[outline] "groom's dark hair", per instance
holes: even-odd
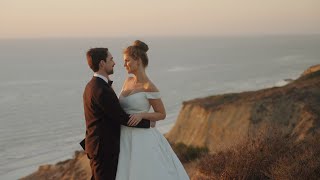
[[[108,48],[92,48],[88,50],[86,54],[88,64],[91,69],[95,72],[97,72],[99,69],[99,64],[101,60],[106,61],[106,60],[108,56]]]

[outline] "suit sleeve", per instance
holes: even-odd
[[[129,116],[122,108],[117,97],[114,93],[113,90],[106,88],[97,88],[95,92],[94,91],[94,96],[95,100],[97,103],[106,114],[111,116],[112,121],[117,121],[117,123],[127,126],[129,126],[127,124],[129,120]],[[150,121],[144,119],[140,121],[140,123],[136,126],[133,127],[142,128],[150,128]]]

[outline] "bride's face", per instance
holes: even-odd
[[[133,58],[128,55],[124,54],[124,66],[129,74],[132,73],[136,72],[139,68],[139,62],[138,60],[134,60]]]

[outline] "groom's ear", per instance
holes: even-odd
[[[103,65],[103,64],[105,61],[104,60],[100,60],[99,63],[99,70]]]

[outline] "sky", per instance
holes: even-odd
[[[46,37],[115,37],[138,36],[209,36],[232,35],[280,34],[320,34],[320,0],[0,0],[0,38],[23,38]]]

